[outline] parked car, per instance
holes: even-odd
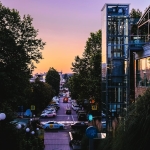
[[[60,107],[59,104],[51,104],[46,107],[55,107],[57,111]]]
[[[10,123],[16,126],[17,126],[19,123],[24,130],[30,123],[30,119],[28,118],[17,118],[12,121]]]
[[[48,112],[52,112],[56,113],[56,108],[47,108],[45,109],[44,109],[42,113]]]
[[[72,109],[76,111],[79,109],[80,109],[79,105],[75,103],[72,104]]]
[[[79,113],[77,112],[81,110],[82,112],[82,107],[79,107],[76,111],[77,115]]]
[[[56,115],[56,113],[52,112],[46,112],[48,113],[43,113],[39,116],[44,117],[55,117]]]
[[[57,122],[51,121],[49,121],[47,122],[43,124],[42,123],[42,128],[46,130],[51,129],[64,129],[65,125]]]
[[[52,98],[52,101],[58,102],[59,104],[59,97],[55,96]]]
[[[17,121],[14,120],[10,122],[12,124],[17,127],[20,123],[22,129],[24,129],[28,126],[25,122]]]
[[[76,112],[77,114],[82,113],[84,113],[82,112],[86,113],[86,111],[81,109],[80,109],[76,110]]]
[[[67,96],[66,95],[66,93],[63,93],[63,97]]]
[[[88,126],[89,125],[84,122],[76,122],[78,123],[71,124],[71,128],[74,129],[86,129]]]
[[[77,117],[78,119],[78,121],[87,121],[87,116],[86,112],[79,112]]]

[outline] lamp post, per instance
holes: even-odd
[[[4,129],[5,125],[4,122],[2,121],[4,121],[6,117],[5,113],[0,113],[0,140],[1,138],[0,143],[1,147],[5,146],[3,144],[5,140],[4,134],[5,135],[4,133],[6,131],[4,130],[5,128]]]
[[[35,122],[35,115],[33,115],[33,118]]]
[[[36,136],[38,136],[39,128],[36,128]]]
[[[6,114],[4,113],[0,113],[0,121],[1,121],[5,120],[6,116]],[[1,122],[0,126],[1,130],[3,128],[2,124],[3,125]]]
[[[16,127],[18,130],[21,129],[22,125],[21,127],[21,124],[17,124]]]
[[[17,141],[18,145],[17,143],[18,147],[19,149],[20,141],[20,135],[19,131],[22,127],[21,124],[17,124],[16,126],[17,132]]]
[[[36,133],[33,131],[31,131],[31,134],[34,135]]]
[[[27,150],[29,147],[29,136],[30,128],[26,128],[27,141]]]
[[[0,113],[0,120],[5,120],[6,116],[6,114],[4,113]]]
[[[29,136],[30,138],[31,139],[33,138],[31,137],[30,136],[33,135],[31,136],[35,135],[36,132],[33,130],[30,132],[30,128],[26,128],[27,141],[27,146],[28,150],[30,146],[29,143]]]

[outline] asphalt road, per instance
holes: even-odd
[[[59,102],[60,108],[57,112],[57,116],[54,118],[42,118],[41,117],[40,122],[55,121],[65,124],[65,129],[61,130],[53,130],[45,131],[44,135],[44,139],[45,149],[43,150],[72,150],[72,149],[69,145],[70,139],[69,134],[70,128],[70,124],[75,123],[77,120],[77,116],[76,112],[72,108],[72,113],[71,115],[67,115],[65,112],[67,105],[70,105],[71,108],[71,100],[67,103],[63,103],[63,97],[61,97]]]
[[[60,106],[59,110],[57,112],[57,116],[54,118],[49,118],[51,117],[47,118],[40,118],[40,120],[41,122],[54,121],[60,122],[65,124],[69,124],[74,123],[77,121],[77,115],[75,111],[71,108],[71,101],[70,101],[67,103],[63,103],[63,97],[61,97],[60,100],[59,104]],[[66,107],[69,105],[72,111],[72,114],[70,115],[65,113]]]

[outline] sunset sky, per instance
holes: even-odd
[[[39,30],[38,38],[41,38],[46,45],[42,53],[44,59],[40,61],[40,63],[35,65],[38,66],[32,74],[39,73],[43,73],[48,71],[50,67],[54,67],[57,71],[61,71],[64,73],[71,73],[71,64],[74,60],[75,56],[79,55],[81,57],[83,53],[86,42],[91,32],[95,32],[101,29],[101,10],[105,3],[115,3],[119,4],[122,2],[119,0],[0,0],[3,5],[11,9],[13,8],[18,10],[21,16],[29,14],[33,19],[33,24],[34,28]],[[122,4],[130,4],[130,11],[132,8],[139,9],[144,13],[145,8],[150,5],[150,0],[124,0]]]

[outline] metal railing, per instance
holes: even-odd
[[[130,38],[129,42],[130,40],[129,45],[130,43],[130,48],[134,48],[132,47],[138,48],[142,48],[142,45],[143,47],[146,43],[150,42],[150,36],[148,35],[131,35]]]

